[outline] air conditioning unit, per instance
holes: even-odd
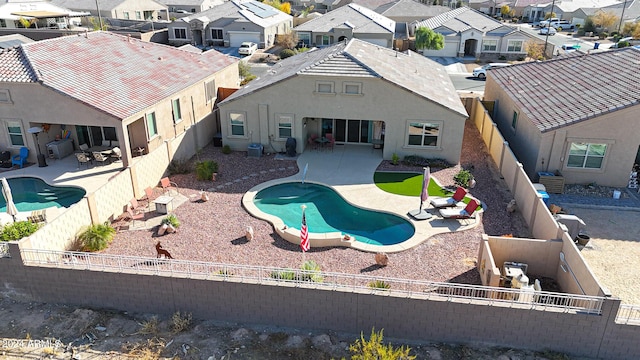
[[[253,143],[248,146],[248,152],[247,156],[250,157],[260,158],[262,154],[263,150],[263,145],[258,143]]]

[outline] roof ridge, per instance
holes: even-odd
[[[19,56],[22,57],[28,66],[28,70],[35,76],[36,80],[36,82],[38,82],[42,83],[43,80],[40,75],[40,71],[36,68],[30,59],[27,49],[22,46],[26,44],[22,44],[16,49],[19,50]]]

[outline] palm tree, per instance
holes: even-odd
[[[444,38],[442,34],[437,33],[430,29],[425,27],[419,27],[416,31],[416,40],[415,44],[417,49],[421,49],[440,50],[444,47]]]

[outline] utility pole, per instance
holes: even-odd
[[[620,33],[622,29],[622,27],[624,16],[625,11],[627,3],[627,0],[625,0],[623,6],[622,11],[618,28],[618,33]]]
[[[547,32],[545,39],[544,52],[543,52],[546,59],[548,41],[549,37],[549,29],[548,28]],[[551,11],[551,15],[553,15],[554,12],[555,0],[553,0],[552,5]],[[550,20],[547,24],[547,27],[549,28],[551,24],[550,25]]]
[[[99,22],[100,30],[103,30],[103,21],[101,15],[101,13],[98,0],[95,0],[97,12],[99,18]]]

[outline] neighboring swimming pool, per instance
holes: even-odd
[[[45,209],[51,207],[68,207],[80,201],[86,194],[85,190],[77,187],[65,186],[56,186],[50,185],[40,179],[31,177],[20,177],[16,178],[7,178],[13,197],[14,202],[18,211],[24,212]],[[3,196],[0,194],[0,212],[6,212],[6,202]]]
[[[357,207],[348,203],[335,191],[329,187],[312,183],[297,183],[284,183],[268,187],[258,192],[253,201],[256,207],[264,213],[279,217],[286,226],[299,229],[301,225],[301,205],[307,205],[305,212],[307,224],[310,233],[322,233],[339,232],[355,236],[356,241],[374,245],[393,245],[401,243],[412,237],[415,232],[415,228],[408,220],[393,214],[369,210]]]

